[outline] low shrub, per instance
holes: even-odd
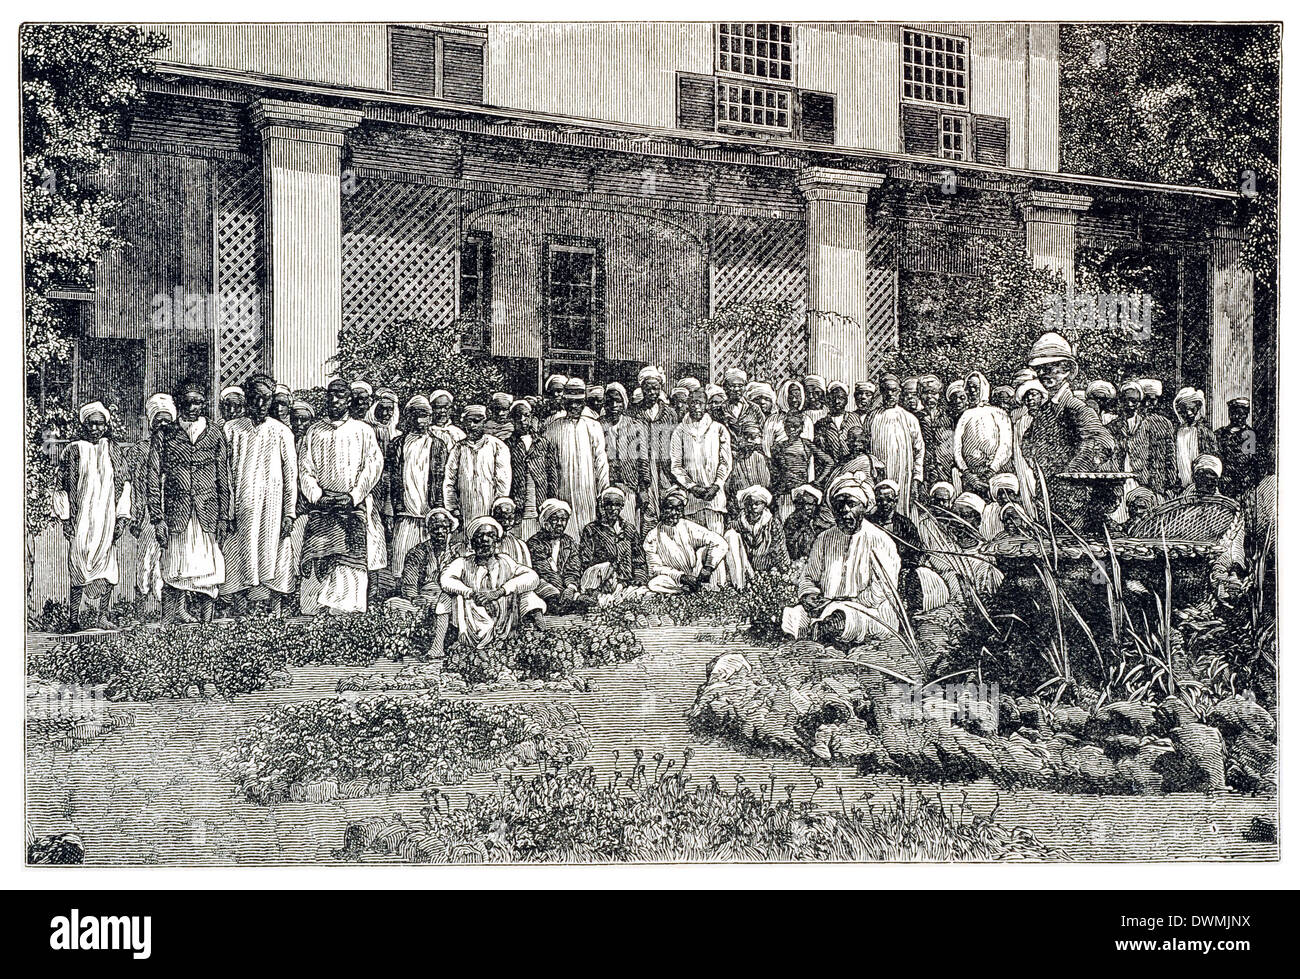
[[[565,627],[542,630],[525,629],[516,631],[501,641],[478,648],[459,642],[453,643],[446,649],[443,667],[445,672],[458,674],[469,684],[494,683],[504,674],[524,680],[551,680],[571,676],[579,667],[603,665],[632,660],[645,653],[644,646],[629,626],[636,616],[620,609],[595,609],[587,615],[585,628]]]
[[[262,716],[222,757],[221,768],[248,800],[265,805],[294,798],[315,801],[462,782],[473,771],[484,771],[501,764],[530,764],[542,759],[581,759],[589,748],[589,740],[572,709],[564,705],[496,705],[470,701],[444,701],[429,693],[412,696],[379,696],[350,700],[329,699],[281,706]]]
[[[485,797],[472,796],[458,808],[437,790],[426,791],[420,822],[412,826],[400,818],[375,817],[349,824],[338,857],[357,860],[366,854],[394,855],[407,861],[444,863],[734,861],[1045,860],[1065,858],[1064,852],[1046,846],[1024,828],[1007,829],[963,804],[951,807],[918,794],[911,802],[901,795],[885,806],[849,804],[841,792],[829,808],[815,805],[821,779],[808,799],[795,799],[795,786],[787,786],[779,799],[774,779],[753,789],[737,775],[735,791],[724,790],[715,776],[697,784],[686,771],[691,755],[689,748],[680,769],[657,753],[651,774],[638,750],[631,773],[600,780],[592,769],[552,765],[541,773],[509,774],[499,779],[496,792]]]

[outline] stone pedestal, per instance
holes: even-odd
[[[323,384],[327,374],[326,361],[335,352],[341,320],[341,285],[340,162],[345,133],[360,124],[362,112],[262,98],[251,107],[251,122],[262,138],[265,260],[265,289],[263,313],[271,374],[294,390]]]
[[[868,268],[867,239],[871,219],[868,210],[870,192],[883,185],[885,174],[812,167],[804,170],[798,184],[807,202],[808,296],[810,335],[810,372],[849,382],[877,374],[884,358],[897,346],[896,297],[896,270]]]

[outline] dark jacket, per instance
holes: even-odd
[[[621,524],[618,531],[594,521],[582,529],[579,541],[578,554],[579,573],[595,565],[608,562],[612,565],[617,582],[624,585],[645,586],[649,580],[648,564],[641,539],[626,526]]]
[[[1130,468],[1139,483],[1163,498],[1175,492],[1179,486],[1175,463],[1173,430],[1167,420],[1162,417],[1141,413],[1135,430],[1128,432],[1128,417],[1120,416],[1113,419],[1107,427],[1116,443],[1115,462],[1122,467],[1127,454]]]
[[[421,437],[413,432],[395,437],[389,445],[385,465],[385,473],[388,477],[389,513],[399,517],[405,513],[404,488],[404,466],[407,440]],[[440,438],[432,435],[427,480],[428,504],[430,508],[443,506],[442,493],[447,457],[447,448]]]
[[[771,481],[771,491],[777,499],[788,494],[797,487],[809,483],[810,479],[808,464],[813,455],[813,446],[809,440],[803,438],[787,439],[774,443],[772,450]]]
[[[509,450],[512,476],[511,495],[521,513],[526,503],[527,489],[530,481],[534,487],[535,505],[539,507],[546,499],[555,498],[558,492],[559,480],[559,458],[558,449],[552,441],[543,435],[533,435],[531,446],[526,448],[515,434],[504,441]]]
[[[194,444],[179,424],[164,430],[151,444],[147,492],[150,517],[154,522],[165,520],[170,536],[184,534],[192,513],[196,516],[201,528],[209,534],[217,534],[218,521],[230,520],[233,515],[233,502],[229,447],[219,425],[209,420],[203,433]]]
[[[849,457],[850,451],[848,443],[850,431],[862,428],[856,415],[846,412],[843,416],[842,426],[837,427],[829,415],[817,421],[814,426],[814,437],[813,441],[817,480],[821,482],[824,476]]]
[[[1256,443],[1256,432],[1250,425],[1239,426],[1227,425],[1215,431],[1215,438],[1223,468],[1222,489],[1225,494],[1238,498],[1256,485],[1259,473],[1258,458],[1259,447]]]
[[[551,543],[542,532],[529,537],[527,546],[532,559],[533,569],[543,581],[561,592],[568,586],[578,587],[582,569],[578,562],[578,544],[567,533],[561,536],[556,560],[552,563],[551,554]]]

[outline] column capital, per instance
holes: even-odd
[[[866,204],[871,191],[881,188],[887,176],[880,172],[853,171],[824,167],[806,167],[800,173],[797,186],[808,201],[830,201]]]
[[[1088,210],[1094,200],[1091,196],[1042,191],[1029,191],[1021,195],[1019,202],[1023,217],[1027,221],[1045,221],[1055,223],[1072,223],[1076,221],[1078,214]]]
[[[344,133],[357,127],[363,118],[361,110],[345,109],[263,98],[251,104],[250,117],[253,127],[261,133],[263,138],[277,137],[297,139],[341,145]]]
[[[1244,242],[1250,237],[1247,229],[1236,224],[1228,223],[1219,223],[1211,233],[1211,238],[1217,241],[1227,241]]]

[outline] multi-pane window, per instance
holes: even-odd
[[[968,66],[967,39],[904,29],[902,33],[902,48],[903,94],[905,98],[964,108],[968,105]]]
[[[598,253],[596,247],[552,244],[547,247],[546,279],[548,346],[553,350],[596,353],[596,325]]]
[[[717,114],[718,124],[726,126],[781,131],[790,131],[790,91],[736,83],[719,79]]]
[[[968,117],[960,114],[940,113],[940,157],[944,159],[957,160],[968,160],[969,134]]]
[[[491,239],[487,233],[474,233],[467,236],[462,243],[460,259],[459,294],[461,320],[464,326],[461,345],[474,349],[487,349],[490,345],[491,299]]]
[[[777,23],[732,22],[717,24],[717,70],[752,77],[787,83],[793,81],[793,30],[791,25]]]

